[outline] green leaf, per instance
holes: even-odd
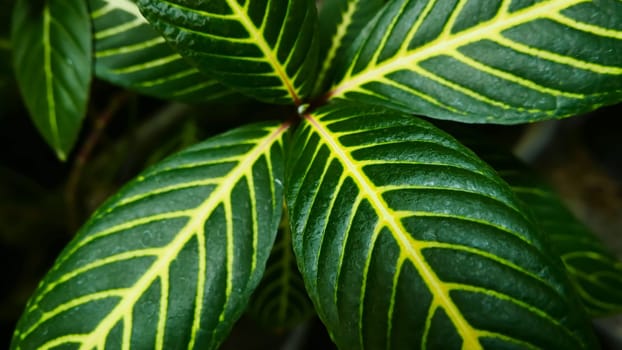
[[[147,19],[187,58],[199,68],[222,82],[250,96],[269,102],[300,105],[302,100],[310,94],[317,63],[316,20],[316,10],[312,0],[281,0],[261,1],[213,0],[209,1],[189,0],[137,0],[137,4]]]
[[[604,246],[602,242],[581,223],[574,216],[564,205],[553,190],[532,171],[509,153],[504,154],[497,149],[493,150],[489,147],[479,146],[475,149],[481,157],[494,167],[505,181],[509,183],[513,190],[532,212],[539,227],[548,237],[555,252],[560,256],[573,283],[587,311],[593,316],[602,316],[622,311],[622,263]]]
[[[390,3],[363,34],[339,70],[338,79],[328,96],[377,104],[431,117],[466,122],[509,124],[570,116],[622,100],[622,2],[615,0],[592,1],[576,0],[523,1],[515,0],[460,0],[442,1],[398,0]]]
[[[90,0],[91,17],[93,21],[95,43],[95,72],[98,77],[111,82],[137,91],[143,94],[166,99],[174,99],[188,102],[211,101],[229,97],[235,93],[216,81],[201,73],[187,62],[166,43],[164,38],[150,26],[140,13],[134,2],[130,0]]]
[[[62,254],[28,303],[26,311],[19,322],[12,343],[13,349],[47,349],[64,347],[127,349],[216,349],[245,307],[252,291],[260,281],[278,227],[282,206],[283,140],[287,126],[270,123],[243,127],[210,139],[173,156],[148,169],[99,209]]]
[[[46,141],[55,151],[59,159],[65,160],[76,140],[86,111],[91,75],[92,50],[91,37],[91,26],[86,3],[81,1],[57,0],[32,1],[28,0],[17,0],[12,16],[11,38],[15,71],[19,88],[31,117],[35,125]]]
[[[256,320],[265,327],[276,330],[291,329],[310,318],[314,313],[312,304],[307,295],[302,278],[298,269],[292,247],[292,236],[287,215],[284,215],[262,280],[251,300],[249,310]]]
[[[437,349],[528,348],[566,349],[589,348],[595,345],[583,311],[560,262],[546,247],[542,238],[522,211],[508,186],[485,164],[458,142],[429,124],[411,116],[380,109],[370,110],[347,104],[334,104],[305,116],[305,123],[294,136],[288,176],[287,201],[290,210],[295,252],[308,290],[319,314],[338,346],[344,349]]]
[[[333,80],[338,61],[344,59],[348,48],[366,25],[380,10],[385,3],[385,0],[325,0],[322,4],[319,14],[319,23],[320,55],[323,59],[316,83],[315,93],[320,93],[325,91]]]

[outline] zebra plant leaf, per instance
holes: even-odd
[[[429,124],[411,116],[389,111],[335,103],[305,116],[305,123],[294,135],[288,177],[287,202],[290,210],[295,252],[308,290],[318,313],[340,349],[448,349],[519,348],[574,349],[594,347],[593,338],[582,309],[560,261],[553,257],[506,184],[485,164],[458,142]]]
[[[337,61],[344,58],[348,48],[370,20],[377,14],[385,3],[385,0],[324,0],[319,13],[319,21],[320,55],[323,59],[316,83],[315,92],[320,93],[324,92],[329,87],[334,77]]]
[[[145,16],[181,53],[198,67],[223,83],[258,99],[268,102],[300,105],[302,100],[310,94],[318,58],[316,35],[316,12],[313,0],[281,0],[263,1],[213,0],[209,1],[189,0],[138,0],[137,4]]]
[[[198,144],[151,167],[100,208],[62,254],[28,303],[26,311],[19,322],[12,343],[13,349],[47,349],[65,347],[112,349],[216,349],[244,309],[253,290],[260,280],[276,234],[282,209],[283,157],[283,140],[287,126],[262,124],[240,128]]]
[[[277,330],[290,329],[295,327],[309,318],[314,314],[313,306],[307,295],[302,278],[296,264],[296,260],[292,248],[292,236],[287,215],[284,216],[262,280],[254,294],[249,306],[249,311],[264,327]]]
[[[390,3],[365,31],[342,64],[329,96],[377,104],[431,117],[465,122],[510,124],[570,116],[622,100],[622,3],[618,0],[589,1],[585,0],[555,0],[533,1],[503,0],[398,0]]]
[[[231,97],[234,92],[199,71],[188,63],[166,43],[164,38],[150,26],[140,13],[134,2],[130,0],[89,0],[89,4],[94,28],[95,72],[98,77],[144,94],[160,98],[173,99],[189,102],[210,101]]]
[[[553,250],[560,256],[573,283],[585,307],[592,317],[602,316],[611,314],[622,310],[622,263],[604,246],[602,242],[581,223],[574,216],[562,203],[555,192],[532,171],[509,153],[505,154],[497,149],[491,151],[490,147],[480,146],[475,148],[480,156],[495,168],[505,181],[509,183],[516,194],[530,209],[539,227],[548,237],[551,242]]]
[[[86,111],[91,75],[92,50],[91,37],[91,26],[86,2],[65,0],[45,0],[41,1],[19,0],[15,4],[12,16],[11,39],[14,68],[19,88],[31,118],[43,137],[56,153],[57,157],[62,160],[66,159],[76,140]]]

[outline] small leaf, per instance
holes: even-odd
[[[592,110],[622,100],[622,2],[615,0],[592,1],[578,0],[515,1],[509,0],[456,0],[446,1],[424,0],[398,0],[390,3],[376,20],[371,22],[339,70],[338,78],[329,96],[377,104],[431,117],[465,122],[510,124],[569,116]]]
[[[304,117],[305,123],[294,136],[288,175],[287,203],[290,210],[295,252],[307,288],[319,314],[338,346],[344,349],[448,349],[519,348],[574,349],[594,347],[594,339],[582,309],[560,261],[549,252],[544,240],[524,214],[508,186],[484,163],[458,142],[429,124],[411,116],[378,109],[370,110],[347,104],[333,104]]]
[[[345,59],[345,54],[355,39],[374,16],[379,13],[381,8],[385,4],[385,0],[324,0],[319,15],[319,23],[320,55],[323,59],[316,83],[316,93],[324,92],[330,85],[334,78],[336,66],[339,60]]]
[[[532,171],[509,153],[505,153],[495,148],[478,145],[475,149],[482,158],[495,167],[499,174],[511,185],[513,190],[532,212],[539,227],[548,237],[551,242],[552,249],[560,256],[573,283],[587,311],[593,316],[602,316],[622,311],[622,263],[604,246],[602,242],[581,223],[574,216],[563,204],[556,193],[547,185]]]
[[[287,215],[284,216],[262,280],[255,292],[249,306],[249,312],[265,327],[276,330],[291,329],[310,318],[314,313],[312,304],[307,295],[302,278],[298,269],[292,248],[292,238]]]
[[[100,208],[61,255],[30,300],[14,334],[12,349],[47,349],[63,347],[126,349],[216,349],[245,307],[252,292],[260,280],[277,230],[282,207],[283,137],[287,127],[271,124],[263,124],[240,128],[198,144],[151,167]]]
[[[199,68],[225,84],[248,95],[268,102],[301,104],[302,100],[310,94],[317,63],[316,20],[316,10],[312,0],[281,0],[263,1],[213,0],[209,1],[187,0],[137,0],[137,4],[145,16],[179,51]]]
[[[12,16],[11,40],[13,53],[13,62],[18,85],[33,122],[46,141],[55,151],[59,159],[65,160],[76,140],[85,114],[88,99],[92,62],[91,25],[86,2],[81,1],[57,0],[32,1],[28,0],[17,0]]]
[[[193,102],[220,100],[224,98],[231,98],[234,92],[216,81],[208,77],[189,64],[165,42],[164,38],[152,28],[140,13],[134,2],[130,0],[89,0],[94,29],[95,47],[95,72],[97,76],[111,82],[137,91],[143,94],[161,98]]]

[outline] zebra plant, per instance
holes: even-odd
[[[283,309],[305,303],[305,291],[335,344],[342,349],[537,349],[597,348],[589,318],[622,310],[622,265],[560,205],[554,194],[513,161],[496,149],[481,154],[501,168],[500,174],[454,138],[416,115],[465,123],[519,124],[571,116],[622,101],[622,0],[324,0],[317,6],[312,0],[46,0],[17,0],[12,16],[12,47],[16,76],[33,122],[61,160],[67,157],[77,137],[84,114],[92,75],[150,96],[191,102],[234,101],[240,97],[291,106],[291,112],[273,115],[274,122],[253,122],[198,143],[148,168],[100,207],[63,251],[26,306],[13,336],[12,349],[215,349],[223,342],[260,283],[279,229],[285,237],[275,246],[286,261],[267,275],[275,280],[299,270],[305,286],[287,278],[266,285],[290,288],[296,293],[258,293],[260,302],[270,303],[272,294]],[[282,318],[272,307],[256,307]],[[293,255],[282,248],[293,246]]]

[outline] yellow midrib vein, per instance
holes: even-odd
[[[339,85],[335,86],[329,94],[330,97],[340,96],[366,83],[396,71],[407,68],[411,65],[445,53],[451,53],[459,47],[498,35],[502,31],[532,20],[542,18],[548,18],[550,14],[559,12],[560,10],[587,0],[559,0],[540,3],[510,15],[504,15],[483,23],[459,33],[448,39],[438,38],[410,52],[403,50],[393,58],[373,67],[362,70],[359,74],[352,76],[348,75]]]
[[[175,258],[190,238],[196,234],[207,218],[220,203],[224,201],[238,181],[256,161],[274,143],[277,138],[289,128],[289,124],[283,124],[265,137],[263,141],[256,146],[228,175],[225,181],[198,207],[193,212],[197,214],[181,229],[177,236],[172,242],[162,249],[164,253],[160,257],[129,290],[120,301],[99,324],[96,328],[84,337],[80,350],[91,350],[105,338],[113,327],[129,312],[131,313],[135,303],[151,285],[156,278],[161,275]],[[231,274],[226,278],[232,278],[231,271],[227,271]],[[124,344],[130,339],[123,339]],[[125,328],[133,325],[124,325]],[[201,308],[201,304],[195,307]]]
[[[373,188],[374,186],[361,169],[354,164],[350,155],[346,154],[342,147],[329,130],[324,127],[313,115],[306,115],[305,119],[312,125],[321,138],[329,147],[353,178],[379,215],[379,225],[383,223],[389,227],[400,247],[405,250],[405,255],[411,260],[436,299],[443,308],[456,327],[463,340],[463,348],[473,350],[482,349],[475,331],[466,321],[448,294],[448,290],[444,287],[442,282],[425,260],[421,253],[422,247],[417,247],[417,243],[391,213],[389,207]]]
[[[278,60],[276,54],[268,44],[262,34],[254,24],[244,9],[240,6],[236,0],[227,0],[227,3],[233,11],[234,13],[251,36],[253,40],[258,46],[270,64],[274,69],[283,84],[292,98],[296,106],[300,105],[301,101],[297,93],[284,68]],[[270,2],[268,2],[269,7]]]
[[[66,155],[62,149],[60,142],[60,137],[58,129],[56,109],[54,94],[53,76],[51,58],[52,52],[50,40],[50,35],[51,17],[49,4],[45,4],[43,11],[43,31],[42,40],[44,65],[45,87],[48,117],[52,139],[51,141],[54,147],[58,157],[62,160],[66,159]]]

